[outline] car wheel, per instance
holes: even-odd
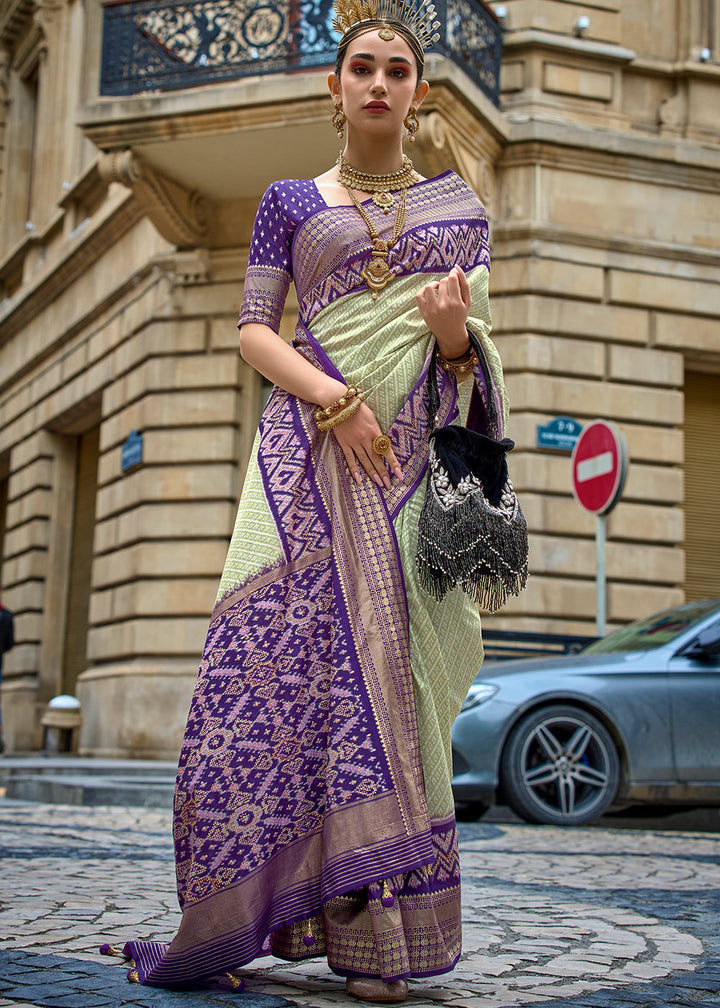
[[[570,706],[552,705],[533,711],[519,722],[511,733],[501,758],[501,781],[507,802],[515,813],[528,822],[561,825],[578,825],[599,817],[612,803],[618,788],[620,769],[618,753],[610,734],[601,722],[583,709]]]
[[[455,804],[455,812],[456,820],[460,822],[474,822],[481,818],[488,810],[489,806],[479,801],[457,801]]]

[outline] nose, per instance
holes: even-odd
[[[371,88],[372,92],[384,94],[387,90],[384,77],[383,70],[378,69],[373,80]]]

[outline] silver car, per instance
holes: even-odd
[[[493,803],[506,804],[527,822],[574,826],[601,816],[612,804],[720,804],[720,599],[686,604],[625,626],[574,655],[487,663],[473,684],[453,728],[454,790],[460,818],[477,818]]]

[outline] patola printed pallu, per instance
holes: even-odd
[[[360,273],[371,257],[367,228],[354,207],[327,207],[312,180],[283,181],[270,186],[261,203],[254,227],[240,322],[264,322],[277,332],[290,282],[294,279],[299,303],[295,348],[324,372],[369,391],[367,401],[390,438],[405,478],[387,490],[366,478],[357,486],[333,435],[319,432],[312,417],[314,406],[275,388],[263,414],[205,647],[180,758],[174,809],[174,833],[181,926],[171,945],[133,940],[124,947],[140,982],[162,986],[204,982],[242,984],[236,970],[270,951],[290,961],[323,955],[340,976],[381,977],[385,982],[451,971],[461,950],[459,864],[451,784],[450,726],[482,661],[481,620],[471,598],[456,588],[439,604],[420,590],[415,569],[418,517],[424,500],[428,455],[428,423],[425,389],[432,341],[414,301],[416,290],[460,264],[474,294],[470,325],[482,342],[496,388],[487,391],[480,376],[459,386],[440,369],[441,425],[458,418],[482,430],[486,395],[497,395],[499,416],[505,416],[499,356],[488,336],[488,234],[485,213],[470,189],[451,171],[408,189],[406,229],[389,256],[395,280],[374,301]],[[393,217],[365,202],[383,238],[391,232]]]

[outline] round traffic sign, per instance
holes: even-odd
[[[571,458],[572,484],[574,497],[585,510],[598,514],[607,513],[615,506],[624,486],[627,470],[627,451],[625,439],[614,423],[608,421],[596,420],[584,427],[573,450]]]

